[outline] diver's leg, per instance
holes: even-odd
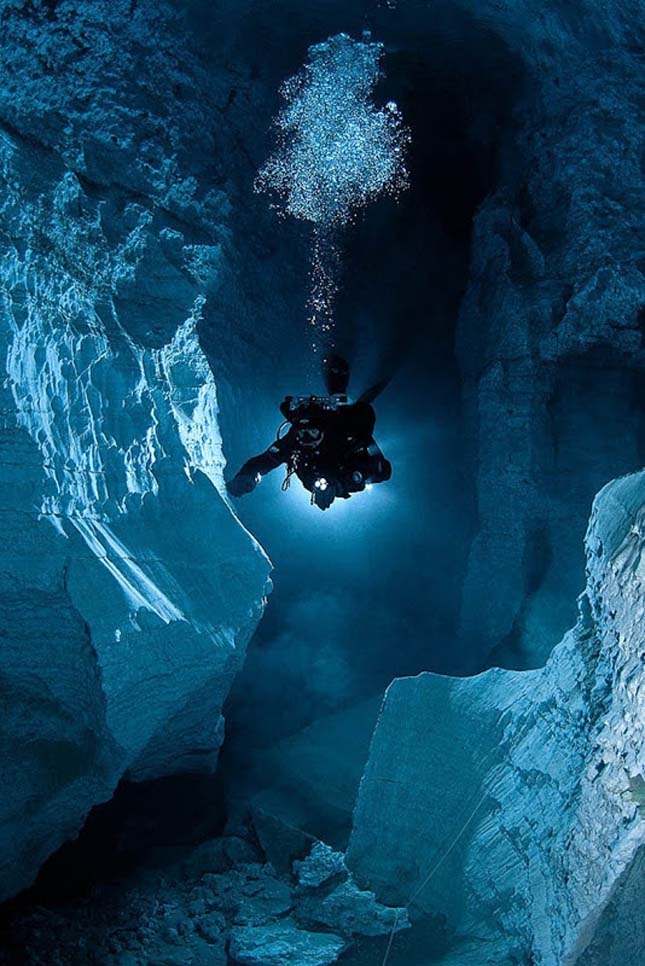
[[[330,395],[341,394],[346,394],[349,382],[350,372],[349,365],[345,359],[336,353],[332,353],[323,359],[323,376],[327,390]]]

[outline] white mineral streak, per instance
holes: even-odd
[[[217,393],[212,373],[199,346],[196,329],[199,300],[195,304],[195,314],[179,327],[171,343],[159,350],[142,349],[133,344],[121,329],[118,333],[119,349],[113,349],[92,305],[87,307],[89,319],[86,331],[56,316],[49,319],[43,305],[51,304],[53,293],[42,290],[40,279],[35,275],[25,286],[34,290],[21,307],[27,319],[19,324],[5,288],[4,310],[13,339],[7,354],[7,370],[20,424],[26,428],[42,452],[45,470],[52,483],[52,493],[44,496],[41,511],[45,515],[105,517],[110,512],[127,513],[128,496],[157,492],[158,487],[153,468],[157,459],[167,455],[157,413],[160,405],[174,418],[177,439],[184,449],[187,467],[202,470],[216,487],[224,494],[222,443],[218,425]],[[121,369],[121,398],[112,410],[99,393],[102,384],[119,381],[115,369]],[[84,306],[76,304],[77,314]]]
[[[224,496],[222,439],[219,432],[217,394],[212,372],[199,346],[196,330],[202,299],[197,297],[190,317],[179,327],[171,342],[159,350],[137,347],[116,322],[112,344],[88,296],[67,280],[65,289],[33,271],[15,255],[7,262],[7,281],[3,289],[4,314],[12,337],[7,353],[7,372],[19,423],[38,445],[49,484],[41,499],[40,512],[65,534],[65,518],[74,526],[126,595],[134,612],[145,607],[166,622],[184,619],[181,611],[154,582],[110,529],[110,521],[131,511],[146,495],[159,493],[155,465],[167,456],[185,467],[189,480],[196,469],[204,473]],[[11,296],[12,282],[18,286],[22,274],[26,294],[17,307]]]
[[[177,230],[168,248],[168,229],[151,209],[110,192],[99,203],[51,150],[4,136],[0,142],[0,224],[4,240],[0,264],[0,363],[6,374],[0,385],[0,500],[4,539],[0,554],[0,658],[3,711],[0,752],[6,789],[0,814],[0,899],[29,884],[48,855],[78,832],[90,808],[109,797],[123,774],[137,780],[214,767],[223,735],[222,707],[264,605],[270,563],[257,543],[239,523],[225,496],[216,382],[198,341],[197,324],[221,254],[214,246],[187,245]]]
[[[189,472],[196,468],[204,472],[223,497],[226,493],[223,476],[224,460],[218,422],[218,409],[216,388],[210,368],[199,346],[195,329],[195,319],[189,319],[178,330],[171,344],[154,353],[162,382],[168,389],[168,402],[177,426],[180,439],[187,453],[186,465]]]
[[[594,937],[601,914],[645,841],[645,818],[636,795],[645,774],[645,686],[643,621],[645,596],[645,473],[611,482],[597,497],[587,536],[588,582],[576,628],[557,646],[545,669],[526,672],[492,670],[472,679],[450,679],[427,674],[394,682],[386,696],[360,791],[348,859],[350,867],[389,901],[408,902],[417,913],[442,913],[457,936],[450,952],[441,962],[455,966],[534,962],[546,966],[572,966]]]
[[[82,536],[88,546],[113,577],[124,593],[134,615],[141,607],[154,613],[166,623],[185,619],[182,613],[163,592],[159,589],[130,555],[127,549],[114,535],[106,524],[90,518],[74,517],[70,521]]]

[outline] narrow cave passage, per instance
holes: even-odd
[[[0,605],[0,900],[1,966],[414,966],[541,962],[612,966],[645,948],[641,925],[644,818],[642,574],[645,444],[645,261],[642,240],[642,2],[447,0],[113,0],[108,18],[100,0],[31,0],[1,6],[0,115],[2,379]],[[303,152],[277,154],[303,202],[284,211],[338,227],[357,199],[371,198],[342,236],[342,279],[335,305],[337,347],[351,362],[353,396],[378,382],[376,439],[394,468],[393,479],[319,514],[299,484],[282,493],[279,472],[238,503],[223,480],[274,439],[283,395],[320,392],[323,386],[307,320],[311,226],[277,213],[255,189],[275,145],[272,123],[284,100],[302,107]],[[337,451],[358,437],[331,428],[330,463],[317,433],[309,485],[354,473]],[[397,201],[382,196],[401,176],[399,113],[411,130],[410,189]],[[304,67],[316,77],[301,90],[279,85]],[[373,71],[382,52],[382,77],[372,111]],[[275,587],[262,618],[270,566]]]
[[[481,669],[486,655],[458,650],[455,643],[462,582],[475,519],[471,444],[462,421],[460,375],[454,351],[460,300],[468,279],[472,220],[479,204],[494,187],[501,160],[513,142],[513,110],[523,86],[522,66],[487,28],[453,11],[442,24],[416,36],[383,30],[388,72],[379,97],[396,100],[413,132],[410,161],[411,187],[399,201],[382,201],[363,212],[345,239],[343,281],[337,305],[337,343],[352,361],[355,394],[384,377],[392,380],[376,404],[378,438],[395,469],[392,482],[322,516],[309,508],[306,493],[280,493],[280,479],[270,478],[239,505],[240,516],[270,554],[275,567],[273,594],[226,707],[227,735],[220,774],[230,800],[242,807],[256,793],[266,808],[288,811],[292,820],[341,845],[345,837],[354,793],[382,695],[392,678],[425,670],[461,675]],[[295,358],[286,347],[282,368],[292,376],[286,391],[303,392],[321,390],[310,352]],[[254,395],[249,408],[269,410],[276,422],[278,397]],[[291,325],[298,331],[304,326],[304,309],[294,298]],[[335,790],[326,795],[330,771],[335,772]],[[282,244],[290,262],[288,231]],[[256,449],[267,445],[270,438],[257,438]]]

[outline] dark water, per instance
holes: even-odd
[[[459,675],[480,670],[488,658],[486,652],[461,652],[455,644],[462,581],[475,520],[472,443],[462,421],[460,376],[455,350],[459,304],[468,277],[472,220],[477,207],[494,184],[513,131],[510,77],[521,87],[521,69],[501,43],[482,25],[452,11],[415,35],[406,19],[367,7],[363,13],[380,25],[374,36],[386,43],[386,78],[377,90],[380,100],[395,99],[413,133],[409,157],[411,188],[396,202],[384,199],[366,208],[342,238],[342,283],[336,306],[336,342],[352,363],[354,393],[382,379],[391,380],[376,402],[378,442],[393,465],[393,480],[322,514],[309,506],[307,494],[296,485],[282,494],[280,470],[238,504],[241,518],[266,549],[275,565],[274,591],[228,704],[223,773],[234,788],[240,779],[247,789],[251,765],[262,779],[264,752],[307,726],[381,694],[394,677],[429,670]],[[287,74],[297,68],[306,43],[353,21],[333,6],[292,12],[299,26],[297,43],[284,19],[261,5],[241,21],[238,41],[253,50],[256,30]],[[280,391],[322,391],[316,356],[296,337],[296,352],[287,338],[278,360]],[[247,402],[262,428],[246,443],[258,451],[268,445],[279,422],[279,393],[259,392]],[[302,290],[296,289],[289,307],[293,333],[302,331],[305,309]],[[224,435],[232,464],[245,459],[232,431]],[[273,70],[272,60],[263,60],[257,70]],[[281,244],[290,245],[287,224]],[[306,228],[297,237],[306,242]]]

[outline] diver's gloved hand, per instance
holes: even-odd
[[[234,497],[239,497],[244,495],[253,491],[259,481],[257,473],[246,473],[242,474],[238,473],[234,478],[227,482],[226,486],[229,494]]]
[[[336,490],[334,485],[326,485],[324,489],[318,488],[319,487],[314,488],[312,495],[312,501],[320,510],[324,511],[330,507],[336,498]]]

